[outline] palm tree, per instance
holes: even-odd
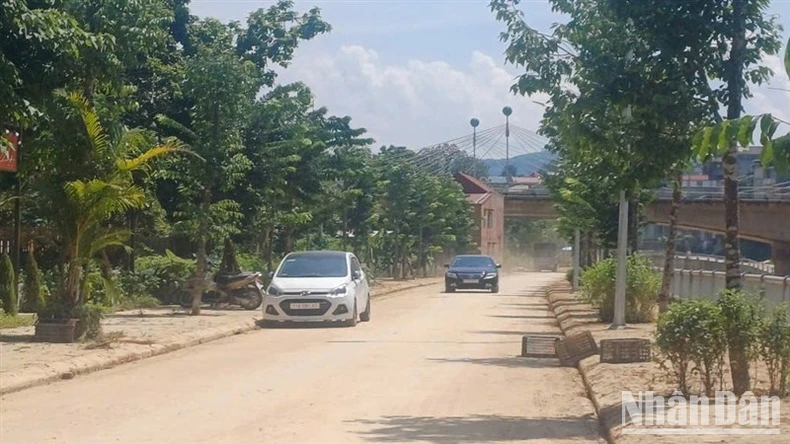
[[[128,229],[115,227],[107,223],[114,217],[135,209],[141,209],[145,202],[145,191],[133,182],[132,172],[147,169],[150,161],[160,156],[177,151],[185,151],[175,139],[149,149],[149,139],[142,130],[123,130],[115,140],[111,140],[103,128],[97,114],[82,95],[78,93],[66,94],[67,101],[80,113],[94,158],[110,160],[110,167],[97,178],[71,180],[62,187],[65,193],[64,208],[58,224],[64,239],[67,268],[62,297],[72,307],[82,302],[81,290],[84,278],[84,269],[95,256],[106,248],[116,246],[125,247],[131,233]]]

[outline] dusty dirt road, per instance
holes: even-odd
[[[72,443],[76,444],[211,443],[400,443],[599,443],[597,420],[576,370],[558,367],[556,361],[519,358],[521,334],[559,331],[538,289],[558,274],[527,274],[504,277],[500,294],[476,293],[443,294],[437,285],[373,300],[372,321],[353,328],[311,328],[262,330],[48,386],[30,389],[0,398],[0,441],[4,444]]]

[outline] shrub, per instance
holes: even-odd
[[[167,250],[164,255],[153,255],[143,256],[137,259],[136,264],[135,278],[128,277],[127,285],[133,288],[133,293],[143,293],[139,286],[144,286],[146,293],[152,295],[166,304],[171,302],[173,282],[185,280],[193,273],[196,266],[196,260],[182,258]]]
[[[261,272],[263,273],[266,269],[266,265],[263,261],[259,256],[253,254],[243,253],[236,253],[236,259],[242,271],[253,272]]]
[[[654,317],[654,310],[661,282],[659,274],[653,270],[651,261],[646,257],[639,255],[633,255],[628,258],[627,271],[626,306],[626,322],[633,323],[651,322]],[[599,309],[600,318],[604,322],[611,322],[614,316],[615,281],[616,277],[616,261],[612,257],[597,263],[583,271],[581,278],[582,299]]]
[[[749,363],[758,356],[760,335],[760,329],[762,325],[763,308],[759,298],[741,291],[726,290],[721,293],[718,303],[721,307],[728,345],[730,367],[732,376],[734,393],[739,396],[750,389]]]
[[[662,367],[666,368],[666,360],[671,365],[670,372],[676,381],[681,392],[688,393],[688,378],[693,356],[692,339],[695,332],[695,319],[688,314],[693,311],[693,307],[689,305],[689,301],[684,301],[671,305],[668,310],[659,317],[655,335],[656,345],[660,352],[659,357]]]
[[[573,273],[574,271],[572,267],[571,269],[567,270],[566,273],[566,279],[571,285],[573,282]]]
[[[697,372],[701,375],[707,396],[714,396],[717,378],[721,378],[727,344],[721,307],[714,302],[697,300],[684,300],[671,305],[667,311],[659,317],[656,333],[656,341],[662,366],[666,368],[666,361],[670,362],[671,368],[670,372],[676,381],[681,392],[688,394],[688,378],[690,372]]]
[[[44,282],[44,278],[39,268],[32,250],[29,249],[26,264],[25,271],[25,278],[23,290],[22,307],[22,311],[30,313],[35,313],[46,304],[46,300],[49,294],[49,290]]]
[[[15,276],[12,261],[7,253],[3,253],[2,257],[0,257],[0,299],[3,304],[3,309],[5,313],[14,316],[18,313],[18,304],[17,289],[15,283]]]
[[[688,322],[692,325],[691,348],[691,358],[696,365],[693,371],[700,373],[705,390],[705,394],[709,397],[715,396],[717,382],[722,383],[725,354],[727,350],[727,339],[721,307],[710,301],[686,301],[687,309],[678,308],[692,318]]]
[[[786,396],[790,383],[790,316],[788,316],[788,308],[785,304],[777,307],[772,311],[761,326],[759,334],[760,338],[759,355],[766,364],[768,371],[771,395]]]

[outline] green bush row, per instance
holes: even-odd
[[[722,389],[728,382],[724,376],[728,353],[732,367],[734,354],[743,354],[748,362],[761,361],[767,365],[771,395],[785,396],[790,388],[790,318],[787,305],[780,306],[766,313],[759,297],[741,292],[728,290],[722,293],[718,301],[692,300],[683,300],[672,303],[667,311],[659,317],[655,338],[659,354],[658,359],[682,392],[688,394],[690,376],[696,373],[700,376],[706,395],[713,396],[717,388]]]
[[[654,321],[657,296],[660,289],[661,281],[660,275],[655,271],[649,258],[641,255],[633,255],[628,258],[627,267],[626,312],[626,323],[642,323]],[[581,299],[599,310],[600,319],[604,322],[611,322],[614,317],[614,308],[616,269],[616,259],[610,258],[599,262],[583,271],[581,277]]]

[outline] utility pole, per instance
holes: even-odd
[[[625,196],[625,191],[621,189],[620,193],[617,250],[616,282],[614,308],[614,319],[611,328],[615,329],[625,327],[626,291],[627,266],[628,202]]]
[[[505,139],[506,137],[506,150],[505,171],[505,175],[509,177],[509,135],[510,137],[509,130],[509,117],[512,113],[512,109],[508,106],[505,106],[502,111],[506,118]]]

